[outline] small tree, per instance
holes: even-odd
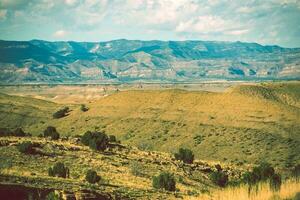
[[[143,176],[143,172],[144,168],[143,167],[139,162],[136,161],[134,162],[130,165],[131,171],[131,172],[134,176],[138,176],[142,177]]]
[[[88,106],[87,108],[86,105],[83,104],[82,103],[80,108],[82,112],[85,112],[89,110]]]
[[[44,137],[49,137],[53,140],[58,140],[60,136],[55,127],[51,126],[48,126],[44,131]]]
[[[88,170],[86,174],[85,180],[86,179],[89,183],[93,184],[99,182],[101,178],[98,174],[97,176],[97,172],[93,170]]]
[[[48,170],[48,175],[51,176],[55,176],[59,177],[66,178],[69,176],[69,169],[66,167],[65,166],[63,163],[59,162],[55,164],[51,169],[51,166]]]
[[[228,175],[221,171],[216,171],[218,172],[212,172],[210,176],[210,178],[212,181],[214,183],[219,186],[224,187],[225,187],[228,181]]]
[[[296,165],[292,170],[292,176],[298,181],[300,177],[300,164]]]
[[[114,135],[109,135],[109,142],[117,142],[116,136]]]
[[[82,136],[81,140],[83,144],[89,146],[91,149],[96,150],[103,151],[107,148],[109,139],[107,135],[105,133],[99,132],[92,132],[88,131]]]
[[[20,144],[17,146],[17,147],[19,151],[19,152],[27,154],[32,154],[34,153],[33,144],[30,142],[24,142]]]
[[[162,172],[160,175],[153,177],[153,181],[152,183],[154,188],[159,189],[164,189],[170,191],[175,191],[176,187],[176,182],[174,176],[171,174],[166,172]]]
[[[53,118],[57,119],[60,118],[65,117],[69,111],[69,107],[65,107],[59,110],[53,114]]]
[[[258,180],[256,181],[266,180],[272,176],[273,174],[274,176],[275,171],[273,167],[268,163],[264,162],[263,162],[258,166],[253,168],[253,172],[252,172],[254,177]]]
[[[22,128],[18,128],[16,129],[12,132],[13,136],[22,137],[26,136],[27,135],[23,130]]]
[[[274,190],[275,191],[281,190],[280,189],[282,181],[281,180],[281,176],[278,174],[274,174],[270,177],[269,184],[270,184],[270,188]]]
[[[180,148],[178,153],[175,153],[175,159],[183,161],[183,162],[188,164],[192,164],[194,159],[194,155],[192,151],[190,149]]]

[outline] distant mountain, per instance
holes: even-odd
[[[121,40],[103,42],[51,42],[38,40],[26,41],[0,41],[0,83],[4,84],[17,83],[86,83],[119,82],[147,81],[172,82],[182,81],[195,82],[203,80],[220,79],[258,80],[265,79],[300,79],[300,48],[284,48],[277,46],[265,46],[255,43],[229,42],[199,41],[149,41],[127,40]]]

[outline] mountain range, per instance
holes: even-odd
[[[120,39],[106,42],[78,42],[68,41],[52,42],[39,40],[23,41],[0,41],[0,84],[42,83],[89,83],[134,82],[138,81],[155,82],[195,82],[209,80],[239,80],[300,79],[300,48],[285,48],[278,46],[265,46],[255,43],[231,42],[201,41],[145,41]]]

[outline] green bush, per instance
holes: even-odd
[[[30,136],[30,134],[24,132],[22,128],[16,128],[16,129],[12,131],[6,128],[0,128],[0,136],[12,136],[21,137]]]
[[[86,105],[82,104],[80,108],[81,110],[81,111],[85,112],[89,110],[88,106],[87,108]]]
[[[282,183],[281,178],[282,177],[278,174],[273,174],[270,178],[269,182],[270,186],[270,188],[274,190],[275,191],[279,191]]]
[[[109,135],[109,142],[115,142],[113,143],[117,142],[116,136],[114,135]]]
[[[190,149],[180,148],[178,153],[175,153],[175,159],[183,161],[185,163],[189,164],[193,163],[194,158],[194,154],[193,153]]]
[[[254,167],[252,171],[244,173],[242,177],[242,181],[247,184],[252,185],[257,183],[261,181],[269,180],[270,182],[271,187],[273,183],[273,185],[274,187],[271,188],[276,188],[276,183],[279,183],[275,181],[278,181],[280,178],[280,182],[281,182],[281,178],[279,174],[275,174],[275,170],[274,169],[269,163],[263,162],[258,166]]]
[[[63,108],[59,110],[53,114],[53,118],[57,119],[67,116],[67,114],[69,111],[69,107],[64,107],[66,108]]]
[[[143,172],[144,168],[143,165],[140,165],[142,164],[136,161],[135,161],[130,165],[131,171],[131,173],[135,176],[143,177],[144,173]]]
[[[153,181],[152,183],[154,188],[159,189],[164,189],[170,191],[175,191],[176,187],[176,182],[174,176],[171,174],[166,172],[162,172],[160,175],[153,177]]]
[[[54,176],[58,177],[67,178],[69,175],[69,168],[65,167],[65,165],[63,163],[59,162],[55,164],[51,169],[51,166],[48,170],[48,175],[50,176]]]
[[[100,132],[92,132],[88,131],[82,136],[81,141],[84,145],[89,146],[91,149],[96,150],[103,151],[107,148],[109,140],[108,136],[104,133]]]
[[[86,179],[89,183],[93,184],[99,182],[101,178],[98,174],[97,176],[97,172],[93,170],[88,170],[86,174],[85,180]]]
[[[58,140],[60,136],[55,127],[51,126],[48,126],[44,131],[44,137],[49,137],[53,140]]]
[[[298,180],[299,180],[300,176],[300,164],[296,165],[292,170],[292,176]]]
[[[210,174],[210,178],[212,182],[221,187],[225,187],[227,185],[228,181],[228,175],[221,171],[216,171],[218,172],[213,172]]]
[[[53,191],[49,193],[48,193],[46,197],[46,200],[62,200],[62,197],[58,194],[57,194]]]
[[[34,153],[33,144],[30,142],[24,142],[20,144],[17,146],[17,147],[19,151],[19,152],[27,154],[32,154]]]
[[[262,162],[259,166],[253,168],[253,172],[254,176],[256,176],[260,182],[260,180],[266,180],[272,176],[273,174],[274,176],[275,171],[273,167],[270,164],[266,162]]]

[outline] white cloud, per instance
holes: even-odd
[[[234,35],[243,35],[248,33],[249,31],[249,29],[242,29],[240,30],[234,30],[225,32],[225,34]]]
[[[70,5],[68,6],[72,6],[78,3],[77,0],[65,0],[65,4]]]
[[[194,19],[190,19],[190,20],[184,22],[180,22],[178,25],[175,29],[178,32],[197,32],[205,34],[213,32],[220,32],[225,30],[229,28],[229,25],[230,27],[232,23],[231,21],[227,21],[218,16],[208,15],[206,16],[200,16]]]
[[[56,30],[58,31],[54,32],[53,36],[57,38],[61,38],[65,37],[68,33],[67,31],[63,30]]]

